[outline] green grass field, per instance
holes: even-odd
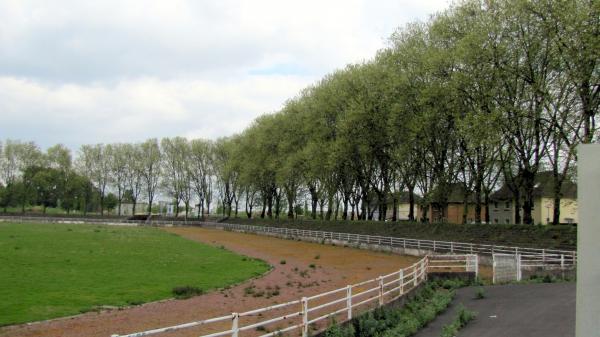
[[[208,290],[230,285],[261,274],[268,270],[269,266],[262,261],[244,257],[223,249],[191,241],[156,228],[54,224],[17,224],[0,222],[0,326],[40,320],[76,314],[104,306],[123,306],[158,300],[172,297],[172,289],[177,286],[193,286]]]

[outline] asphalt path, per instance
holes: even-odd
[[[575,308],[576,288],[575,283],[569,282],[559,283],[525,284],[515,284],[483,287],[485,291],[485,299],[475,299],[477,287],[470,287],[459,289],[449,309],[414,336],[419,337],[439,337],[443,326],[451,322],[456,316],[457,309],[461,303],[468,309],[477,312],[477,317],[458,333],[458,337],[570,337],[575,335]]]

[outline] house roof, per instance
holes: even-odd
[[[533,193],[534,197],[543,197],[550,198],[554,197],[554,179],[552,171],[544,171],[538,173],[534,181],[534,188]],[[577,199],[577,184],[569,179],[565,179],[562,185],[561,191],[564,198],[568,198]],[[513,200],[513,193],[505,183],[500,189],[490,195],[490,200]]]

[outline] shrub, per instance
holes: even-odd
[[[186,299],[195,296],[201,295],[205,292],[200,288],[192,286],[177,286],[172,289],[172,292],[176,299]]]
[[[484,288],[480,287],[476,290],[475,298],[478,299],[484,299],[486,297]]]
[[[457,315],[453,322],[449,324],[444,326],[442,329],[441,337],[453,337],[457,335],[458,331],[475,318],[476,314],[475,312],[465,309],[463,305],[461,304],[458,309]]]
[[[315,264],[311,264],[310,263],[309,268],[315,269],[316,267],[316,265]]]
[[[280,264],[283,265],[287,264],[286,263],[286,260],[282,260],[284,259],[280,260]]]

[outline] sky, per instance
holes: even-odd
[[[424,21],[432,14],[449,6],[449,0],[319,0],[290,1],[280,0],[174,0],[154,1],[150,0],[54,1],[0,0],[0,141],[8,138],[35,142],[43,149],[61,142],[75,151],[81,144],[136,142],[147,139],[178,136],[215,139],[242,131],[259,115],[278,111],[286,101],[325,75],[348,64],[370,59],[387,44],[387,39],[397,28],[418,20]]]

